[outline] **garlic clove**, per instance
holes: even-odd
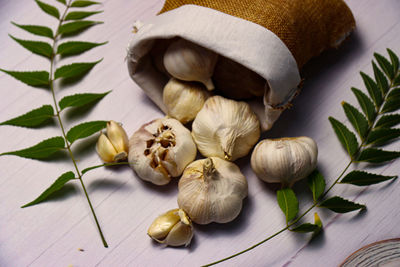
[[[168,111],[168,115],[178,120],[182,123],[185,124],[193,120],[204,104],[209,95],[204,86],[200,83],[182,81],[172,78],[165,86],[163,92],[163,101]]]
[[[213,96],[206,101],[203,107],[197,115],[192,125],[192,135],[202,156],[210,157],[214,156],[233,161],[248,154],[251,149],[259,139],[260,133],[260,124],[256,116],[247,103],[227,99],[220,96]]]
[[[128,145],[129,141],[128,142],[128,137],[125,131],[121,126],[121,125],[112,120],[108,122],[107,123],[107,136],[117,152],[118,153],[124,152],[126,153],[129,149]]]
[[[173,77],[186,81],[197,81],[203,83],[209,91],[214,89],[214,85],[211,79],[218,56],[217,54],[203,47],[183,39],[179,39],[170,44],[165,53],[163,61],[166,69]]]
[[[185,170],[179,182],[178,202],[178,206],[186,212],[192,221],[201,224],[207,224],[213,222],[224,223],[229,222],[236,218],[241,211],[243,199],[247,196],[247,192],[248,188],[246,179],[235,164],[216,157],[212,157],[206,159],[198,160],[191,163]]]
[[[180,220],[180,217],[175,213],[179,210],[178,209],[174,209],[167,212],[159,216],[155,219],[151,225],[148,230],[148,235],[152,237],[153,239],[160,240],[165,239],[168,234],[171,230]]]
[[[318,150],[317,145],[313,139],[303,136],[303,137],[271,139],[265,139],[258,143],[254,149],[251,158],[251,165],[253,170],[261,180],[271,183],[281,183],[286,186],[290,186],[295,182],[306,177],[316,168],[317,162]]]
[[[99,138],[96,144],[96,150],[98,154],[103,161],[107,163],[113,162],[114,161],[114,157],[117,155],[117,151],[116,150],[110,141],[105,134],[101,133]]]

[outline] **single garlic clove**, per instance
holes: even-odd
[[[265,139],[258,143],[254,149],[251,158],[251,165],[253,170],[261,180],[271,183],[281,183],[286,186],[290,186],[295,182],[306,177],[316,168],[318,151],[317,145],[313,139],[303,136],[303,137],[272,139]]]
[[[196,147],[189,130],[184,127],[179,121],[171,118],[158,119],[144,125],[137,131],[133,134],[129,141],[129,156],[128,160],[130,165],[141,179],[151,182],[157,185],[163,185],[169,183],[172,177],[176,177],[180,176],[187,165],[195,159],[196,153]]]
[[[198,160],[191,163],[185,170],[179,182],[178,206],[186,212],[192,221],[201,224],[207,224],[212,222],[225,223],[229,222],[236,218],[241,211],[243,199],[247,196],[247,192],[248,188],[246,179],[235,164],[216,157],[212,157],[206,159]]]
[[[183,39],[180,39],[175,41],[169,46],[164,55],[164,65],[166,69],[173,77],[186,81],[197,81],[203,83],[209,91],[214,89],[214,85],[211,79],[218,56],[217,54],[203,47]]]
[[[180,121],[181,123],[185,124],[193,120],[204,104],[209,95],[206,89],[203,85],[199,83],[182,81],[172,78],[165,86],[163,92],[163,101],[168,111],[168,115]]]
[[[159,216],[155,219],[151,225],[148,230],[148,235],[153,239],[160,243],[166,244],[170,246],[176,246],[189,245],[193,236],[193,228],[192,224],[190,220],[183,210],[179,209],[175,209],[167,212]]]
[[[113,162],[114,161],[114,157],[118,154],[116,150],[110,141],[105,134],[101,133],[96,145],[96,150],[98,154],[103,161],[107,163]]]
[[[256,116],[247,103],[227,99],[220,96],[213,96],[207,100],[193,122],[192,129],[192,136],[196,143],[199,150],[203,156],[209,157],[214,156],[233,161],[248,154],[251,149],[259,139],[260,133],[260,124]]]
[[[124,152],[128,152],[129,149],[128,144],[129,143],[127,134],[120,124],[116,123],[116,122],[112,120],[108,122],[107,123],[107,136],[110,141],[118,153]]]

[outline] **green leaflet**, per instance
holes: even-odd
[[[38,41],[25,40],[19,39],[11,35],[9,35],[10,37],[22,46],[33,53],[39,55],[44,56],[50,59],[53,53],[52,47],[48,43],[44,42]]]
[[[56,0],[59,2],[65,5],[66,5],[66,0]]]
[[[57,8],[53,6],[43,2],[39,0],[35,0],[35,1],[42,10],[46,13],[58,19],[60,18],[60,14]]]
[[[73,63],[69,65],[65,65],[59,68],[55,71],[55,79],[62,78],[80,77],[87,74],[95,65],[99,63],[103,59],[94,62],[82,63]]]
[[[28,85],[35,87],[48,87],[49,83],[49,73],[46,71],[12,71],[1,69],[0,70],[1,71],[8,74],[18,80]]]
[[[400,129],[383,128],[379,128],[371,131],[369,135],[366,143],[369,144],[378,145],[382,145],[395,139],[399,137],[400,137]]]
[[[397,176],[386,176],[375,174],[370,173],[362,171],[354,170],[346,175],[340,182],[340,183],[344,183],[349,184],[360,186],[366,186],[383,182],[388,180],[397,178]]]
[[[67,56],[77,55],[85,52],[93,48],[106,44],[108,42],[98,43],[85,42],[75,41],[69,41],[71,42],[66,42],[59,45],[58,47],[57,54],[59,54],[64,57]]]
[[[374,74],[375,79],[377,82],[377,84],[383,96],[384,95],[385,95],[389,89],[389,85],[388,81],[385,76],[382,72],[376,65],[374,62],[372,62]]]
[[[385,128],[389,128],[397,125],[400,124],[400,114],[392,114],[388,115],[383,115],[378,121],[375,126],[375,128],[381,128],[379,127]]]
[[[314,203],[317,202],[318,199],[324,192],[326,184],[323,175],[317,170],[315,170],[308,176],[307,181],[308,186],[312,192]]]
[[[58,151],[59,151],[65,148],[65,143],[64,139],[60,136],[56,137],[55,137],[47,139],[39,143],[38,144],[28,148],[16,151],[8,152],[0,154],[0,156],[7,155],[13,155],[21,157],[29,158],[34,159],[46,159]]]
[[[348,103],[347,103],[343,101],[342,106],[345,112],[346,116],[349,120],[353,126],[354,128],[358,133],[362,141],[365,139],[368,132],[368,128],[369,128],[367,119],[354,107]]]
[[[399,70],[399,58],[397,56],[392,50],[388,49],[387,50],[387,51],[390,57],[394,73],[397,73]]]
[[[394,151],[387,151],[379,149],[373,148],[367,148],[362,151],[357,159],[358,162],[380,163],[381,163],[395,159],[399,158],[400,156],[400,152]]]
[[[101,4],[99,2],[91,1],[78,0],[74,1],[71,5],[71,7],[85,7],[97,4]]]
[[[368,92],[376,106],[377,107],[378,107],[382,104],[383,100],[381,92],[378,87],[374,80],[369,76],[366,74],[362,72],[360,72],[360,73]]]
[[[400,86],[400,74],[398,75],[396,76],[398,77],[395,77],[393,82],[393,86]]]
[[[353,87],[354,88],[351,88],[352,91],[356,97],[360,105],[370,124],[375,120],[376,114],[375,108],[374,105],[367,95],[362,92],[362,91],[358,89]]]
[[[319,226],[314,224],[308,223],[304,223],[290,230],[295,232],[304,233],[313,232],[319,229]]]
[[[67,135],[67,139],[71,144],[75,141],[79,139],[85,138],[94,134],[105,128],[107,125],[107,121],[94,121],[90,122],[86,122],[75,126],[68,131]]]
[[[80,107],[100,100],[112,91],[108,91],[108,92],[98,94],[92,93],[75,94],[75,95],[66,96],[62,99],[59,102],[60,109],[62,110],[69,107]]]
[[[67,23],[66,23],[60,26],[59,30],[59,34],[71,36],[78,34],[87,29],[95,25],[103,23],[104,22],[96,21],[75,21]]]
[[[381,111],[383,113],[387,113],[394,112],[400,109],[400,101],[399,99],[395,100],[393,99],[391,100],[387,100],[384,105]]]
[[[293,190],[289,188],[283,188],[285,189],[278,190],[277,193],[277,199],[279,206],[285,215],[287,223],[295,218],[298,212],[299,208],[299,204],[296,196]]]
[[[355,135],[344,125],[343,124],[332,117],[329,117],[329,120],[339,140],[347,151],[350,156],[351,157],[352,157],[357,153],[358,149],[358,143]]]
[[[1,125],[9,125],[25,127],[35,127],[42,126],[49,122],[50,122],[50,120],[54,115],[54,111],[52,106],[50,105],[44,105],[41,107],[33,110],[22,115],[6,121],[1,123],[0,124]]]
[[[345,213],[361,209],[366,209],[366,206],[361,204],[355,203],[337,196],[336,196],[323,201],[319,206],[319,207],[326,208],[338,213]]]
[[[388,95],[387,98],[388,101],[400,101],[400,88],[396,88],[392,90],[391,90]]]
[[[96,14],[102,13],[104,11],[72,11],[67,14],[65,18],[66,21],[71,20],[78,20],[83,19]]]
[[[56,180],[53,184],[49,187],[40,195],[34,200],[22,206],[21,208],[23,208],[38,204],[44,201],[52,194],[60,190],[65,184],[71,180],[75,179],[75,176],[73,172],[70,171],[63,174],[59,177]]]
[[[14,22],[10,22],[14,25],[26,31],[35,35],[51,38],[52,40],[53,36],[53,32],[52,29],[49,28],[44,26],[36,25],[21,25]]]
[[[390,79],[392,80],[394,77],[394,73],[393,68],[389,61],[384,57],[381,55],[377,53],[374,53],[374,56],[376,60],[381,68],[389,78]]]

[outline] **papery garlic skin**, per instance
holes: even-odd
[[[128,155],[128,137],[125,131],[120,124],[112,120],[107,122],[106,135],[103,133],[101,133],[97,143],[96,148],[97,152],[102,160],[107,163],[123,161],[127,159]]]
[[[163,90],[163,101],[167,109],[169,116],[178,120],[182,123],[185,124],[193,120],[201,109],[209,95],[205,87],[201,83],[182,81],[178,80],[172,77],[165,86]]]
[[[137,131],[133,134],[129,140],[129,156],[128,160],[130,165],[141,179],[151,182],[157,185],[163,185],[169,183],[172,177],[180,176],[187,165],[195,159],[196,153],[196,146],[191,136],[190,131],[183,126],[179,121],[171,118],[163,118],[154,120],[144,125]]]
[[[216,157],[209,158],[195,161],[188,165],[179,181],[178,206],[187,213],[191,220],[199,224],[207,224],[212,222],[223,223],[229,222],[236,218],[242,209],[242,201],[247,195],[248,189],[247,180],[240,170],[235,164]]]
[[[271,139],[265,139],[258,143],[254,149],[251,158],[251,166],[257,177],[266,182],[271,183],[281,183],[286,186],[290,186],[295,182],[306,177],[316,168],[317,162],[318,150],[317,145],[314,140],[308,137],[302,136],[302,137]]]
[[[180,39],[173,42],[167,49],[164,55],[164,65],[169,74],[176,78],[186,81],[197,81],[203,83],[209,91],[214,89],[214,85],[211,79],[218,56],[217,54],[203,47],[183,39]]]
[[[220,96],[213,96],[207,100],[193,122],[192,129],[192,135],[197,145],[198,149],[203,156],[209,157],[214,156],[233,161],[241,157],[246,156],[259,139],[260,135],[260,124],[258,119],[247,103],[227,99]]]
[[[189,245],[193,236],[193,227],[191,221],[184,211],[180,209],[173,209],[157,217],[153,222],[149,228],[147,234],[153,239],[158,242],[171,246],[176,246]]]

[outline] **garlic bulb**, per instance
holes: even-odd
[[[151,225],[148,230],[148,235],[157,242],[165,244],[171,246],[176,246],[189,245],[193,236],[193,227],[190,219],[182,209],[173,209],[159,216],[155,219]]]
[[[318,151],[317,145],[314,140],[308,137],[296,137],[294,138],[268,139],[263,140],[257,144],[253,151],[251,158],[251,164],[252,168],[258,177],[262,180],[271,183],[281,183],[286,186],[290,186],[295,182],[307,176],[316,168]]]
[[[206,159],[198,160],[190,164],[185,170],[179,182],[178,204],[180,208],[184,210],[194,222],[201,224],[207,224],[211,222],[226,223],[231,221],[237,217],[241,210],[242,206],[242,201],[247,195],[248,188],[246,179],[235,164],[216,157],[212,157]]]
[[[213,80],[218,90],[221,90],[223,95],[229,98],[236,99],[245,99],[250,98],[256,96],[263,96],[266,87],[268,91],[268,86],[265,79],[259,75],[240,64],[228,58],[220,56],[215,68],[213,76]]]
[[[187,81],[197,81],[202,83],[206,86],[208,90],[213,90],[214,86],[211,79],[217,59],[218,55],[211,51],[198,45],[183,39],[179,39],[171,44],[165,52],[163,61],[166,69],[173,77]]]
[[[114,162],[123,161],[127,159],[128,155],[128,137],[125,131],[120,124],[116,123],[116,122],[112,120],[107,122],[106,135],[103,133],[101,133],[96,145],[96,149],[98,154],[103,161],[107,163]]]
[[[189,130],[184,127],[178,120],[168,118],[154,120],[144,125],[132,135],[129,141],[129,156],[128,160],[130,165],[141,179],[151,182],[157,185],[163,185],[169,183],[172,177],[180,176],[187,165],[195,159],[196,153],[196,147]]]
[[[201,154],[207,157],[214,156],[233,161],[248,154],[248,153],[258,140],[260,135],[260,124],[256,116],[247,103],[227,99],[220,96],[213,96],[206,101],[203,107],[197,115],[192,126],[192,135]]]
[[[181,81],[173,78],[171,78],[169,82],[165,85],[163,92],[163,101],[168,111],[168,115],[178,120],[184,124],[192,121],[203,106],[205,102],[209,95],[205,87],[201,83]]]

